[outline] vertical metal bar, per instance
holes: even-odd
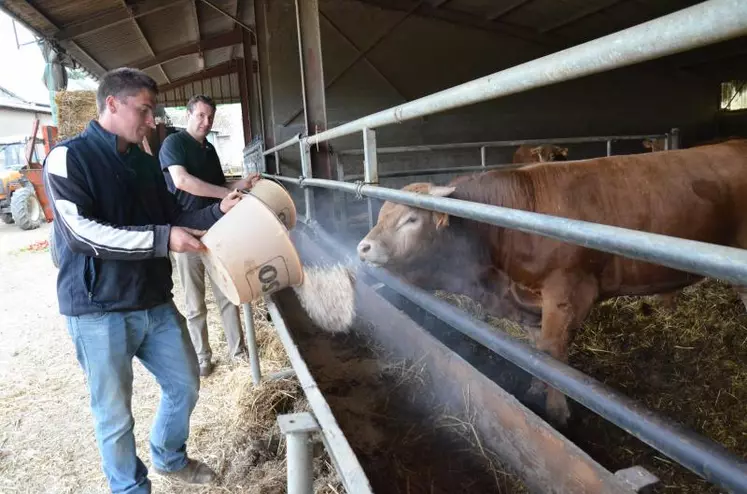
[[[339,194],[341,199],[340,206],[340,223],[343,230],[347,228],[348,222],[347,195],[343,192]],[[336,153],[335,157],[336,161],[337,180],[343,183],[345,179],[344,168],[344,162],[340,159],[340,155]]]
[[[312,444],[309,440],[311,432],[320,432],[320,428],[314,416],[308,412],[297,413],[278,415],[277,420],[280,431],[286,436],[287,451],[286,455],[287,467],[287,494],[313,494]]]
[[[278,175],[282,175],[280,165],[280,157],[279,152],[275,152],[274,154],[275,162],[275,173]]]
[[[671,135],[670,133],[666,133],[665,135],[664,144],[664,150],[669,150],[671,149],[671,145],[670,141],[671,139]]]
[[[298,41],[298,48],[300,68],[300,74],[301,90],[303,113],[304,117],[303,121],[306,128],[306,134],[310,135],[308,108],[306,90],[305,75],[304,50],[302,38],[301,17],[301,11],[299,1],[303,2],[305,0],[295,0],[296,14],[296,22]]]
[[[377,184],[379,183],[376,143],[376,135],[374,129],[364,128],[362,132],[363,133],[364,149],[364,179],[366,184]],[[373,198],[367,198],[368,208],[368,212],[369,228],[373,228],[375,223]]]
[[[259,357],[256,340],[256,336],[253,319],[253,312],[250,302],[242,304],[244,315],[246,342],[249,354],[252,377],[253,384],[256,386],[260,384],[261,380],[261,374]]]
[[[606,143],[606,156],[612,156],[612,141],[610,140],[609,139]]]
[[[309,441],[309,433],[305,432],[295,432],[286,435],[287,449],[287,458],[288,494],[313,494],[313,489],[312,463],[311,444]]]
[[[312,166],[309,146],[302,140],[299,142],[299,146],[301,161],[301,166],[302,176],[305,178],[312,178]],[[313,220],[315,207],[314,200],[314,190],[310,187],[304,187],[305,212],[307,221]]]
[[[481,166],[485,167],[486,166],[486,151],[487,147],[485,146],[481,146],[480,148],[481,162]]]
[[[671,147],[673,150],[680,149],[680,132],[679,128],[672,128],[671,133],[671,141],[672,139]]]

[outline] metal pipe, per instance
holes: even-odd
[[[675,150],[680,149],[680,132],[679,128],[672,128],[671,133],[671,149]]]
[[[363,129],[364,153],[364,169],[365,183],[370,184],[378,184],[379,180],[377,159],[376,136],[374,129]],[[373,198],[367,198],[369,227],[372,229],[375,223]]]
[[[606,156],[612,156],[612,141],[610,140],[609,139],[606,143]]]
[[[445,213],[468,219],[536,234],[598,250],[726,281],[741,286],[747,285],[747,250],[601,224],[461,200],[415,193],[375,186],[349,184],[330,180],[308,179],[303,181],[303,187],[319,187],[336,190],[340,190],[424,209]]]
[[[257,348],[256,336],[253,319],[253,312],[250,302],[242,304],[244,315],[246,341],[250,362],[253,384],[256,386],[260,384],[261,380],[261,373],[258,349]]]
[[[476,320],[460,309],[438,299],[431,294],[406,282],[382,269],[370,267],[354,261],[357,265],[401,295],[479,343],[505,358],[636,437],[712,483],[737,492],[744,492],[747,485],[747,462],[716,443],[652,412],[636,401],[631,399],[577,370],[483,322]],[[350,258],[327,232],[317,226],[313,228],[307,227],[331,248]]]
[[[667,134],[644,134],[642,135],[602,136],[574,137],[530,139],[472,142],[406,146],[384,147],[378,147],[378,154],[393,154],[407,152],[424,152],[440,150],[457,149],[468,149],[482,147],[510,147],[524,145],[557,144],[571,144],[605,142],[609,140],[637,140],[663,138]],[[339,155],[363,155],[363,149],[338,150]]]
[[[286,435],[287,447],[287,465],[288,487],[288,494],[309,494],[313,492],[313,486],[311,446],[308,433],[291,433]]]
[[[267,150],[262,153],[266,156],[272,154],[296,144],[300,141],[301,137],[301,133],[295,135],[291,138],[276,146]]]
[[[482,146],[480,147],[481,165],[483,168],[487,166],[486,160],[487,156],[486,152],[487,148],[486,146]]]
[[[364,128],[375,128],[385,125],[402,122],[480,102],[651,60],[737,37],[747,34],[747,3],[743,0],[709,0],[673,13],[559,52],[510,68],[350,122],[309,137],[310,145],[359,132]]]
[[[382,172],[379,173],[379,178],[391,178],[442,174],[468,172],[483,171],[497,169],[515,169],[529,164],[527,163],[519,164],[505,164],[481,166],[448,167],[444,168],[435,168],[411,170],[405,170]],[[346,181],[364,179],[364,174],[353,174],[345,176]]]
[[[307,97],[305,81],[305,74],[306,72],[304,62],[304,50],[302,38],[301,20],[301,16],[299,4],[299,0],[295,0],[297,34],[298,40],[298,54],[300,65],[300,77],[302,101],[302,109],[304,116],[304,124],[307,135],[311,133],[309,122]]]
[[[299,143],[301,162],[301,168],[303,179],[310,179],[312,176],[312,167],[310,149],[302,139]],[[314,209],[315,207],[313,190],[308,188],[304,188],[305,214],[307,221],[313,219],[314,215]]]

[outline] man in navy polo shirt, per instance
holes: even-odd
[[[147,469],[136,453],[131,406],[133,378],[132,359],[136,356],[155,377],[161,389],[161,401],[149,436],[152,462],[155,472],[191,483],[210,483],[216,475],[206,464],[186,456],[190,417],[199,396],[198,362],[184,320],[173,303],[170,252],[198,252],[205,249],[198,237],[241,200],[238,193],[227,194],[220,203],[193,211],[184,211],[170,194],[156,160],[137,147],[154,122],[157,88],[155,81],[139,70],[124,68],[106,73],[97,91],[98,120],[93,120],[81,134],[56,145],[44,161],[44,181],[54,212],[55,249],[59,260],[57,292],[60,311],[64,316],[89,388],[97,443],[110,489],[116,493],[147,494],[152,491]]]
[[[188,211],[195,211],[217,203],[234,189],[250,189],[259,178],[256,174],[232,183],[226,181],[216,150],[206,138],[212,128],[216,109],[216,105],[210,97],[203,95],[194,95],[187,104],[187,122],[186,129],[169,136],[164,140],[159,153],[160,164],[170,191],[174,194],[182,207]],[[175,260],[185,294],[186,317],[190,336],[198,356],[200,376],[208,376],[212,370],[212,351],[208,340],[207,311],[205,300],[205,268],[200,256],[194,253],[175,253]],[[230,302],[213,281],[212,286],[215,299],[220,311],[227,342],[229,359],[247,359],[246,350],[238,307]]]

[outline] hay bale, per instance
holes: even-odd
[[[58,91],[55,95],[55,101],[57,108],[58,134],[58,139],[63,140],[74,136],[82,132],[91,120],[97,118],[98,113],[96,103],[96,91]]]

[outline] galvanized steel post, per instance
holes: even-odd
[[[287,467],[287,494],[313,494],[313,486],[312,445],[310,441],[310,433],[319,431],[319,427],[312,413],[305,412],[299,413],[279,415],[277,419],[281,432],[285,435],[287,447],[286,459]]]
[[[260,384],[261,380],[261,374],[258,349],[257,347],[256,336],[253,319],[253,311],[250,302],[242,304],[244,314],[246,342],[249,355],[253,383],[255,386]]]
[[[302,139],[299,143],[299,148],[301,160],[301,168],[303,179],[312,178],[312,170],[311,157],[309,147]],[[313,219],[315,211],[314,192],[312,188],[306,187],[304,189],[305,214],[307,221]]]
[[[679,128],[673,128],[671,131],[671,149],[676,150],[676,149],[680,149],[680,132]]]
[[[364,127],[363,131],[364,153],[364,179],[366,184],[371,185],[377,185],[379,181],[377,157],[376,138],[375,131]],[[368,210],[369,228],[373,228],[375,223],[373,198],[367,198]]]
[[[486,162],[486,152],[487,148],[486,146],[482,146],[480,147],[481,165],[482,167],[486,167],[487,163]]]
[[[606,143],[606,156],[612,156],[612,141],[610,140],[609,139]]]

